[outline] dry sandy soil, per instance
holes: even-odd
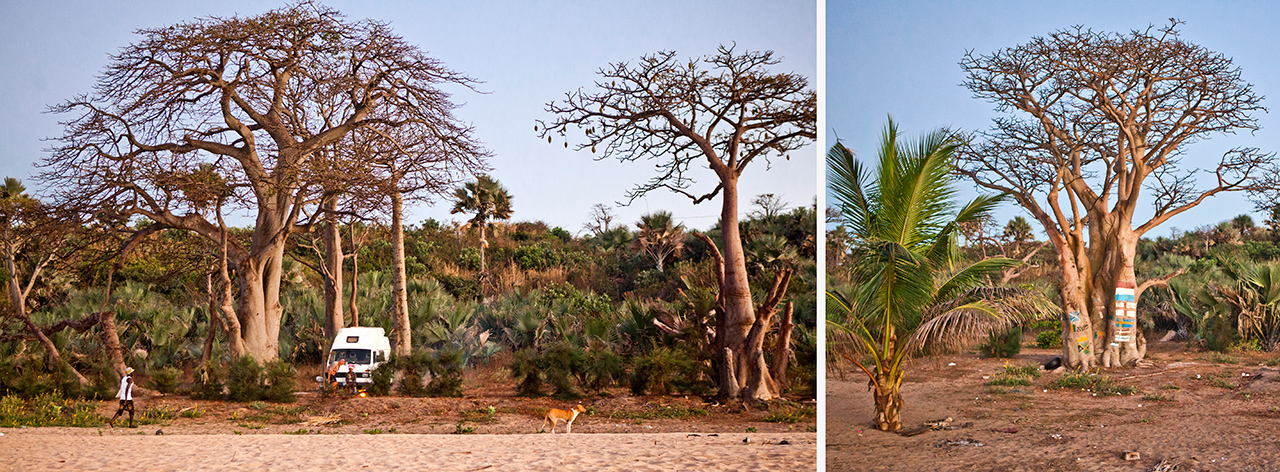
[[[568,408],[574,403],[548,398],[514,398],[512,384],[470,379],[486,387],[470,386],[464,398],[354,397],[324,397],[315,392],[302,392],[297,403],[283,404],[195,401],[183,396],[137,398],[138,412],[167,412],[166,419],[139,421],[138,428],[0,428],[0,470],[387,470],[391,469],[458,471],[499,470],[618,470],[816,470],[817,458],[815,402],[779,402],[764,408],[744,409],[742,405],[710,405],[695,397],[632,397],[623,389],[579,401],[591,410],[577,419],[569,436],[561,423],[554,435],[539,432],[548,408]],[[793,423],[766,421],[767,416],[790,415],[799,420]],[[101,402],[99,413],[110,418],[115,402]],[[706,415],[686,414],[701,409]]]
[[[827,376],[826,471],[917,471],[926,466],[929,470],[1030,471],[1150,471],[1157,470],[1280,471],[1280,368],[1274,367],[1280,354],[1234,353],[1230,357],[1188,350],[1182,342],[1153,343],[1147,355],[1152,367],[1120,368],[1100,372],[1118,384],[1139,387],[1139,394],[1102,397],[1079,389],[1050,389],[1047,385],[1065,374],[1046,371],[1029,386],[1001,387],[985,385],[1005,366],[1048,362],[1058,351],[1025,348],[1015,359],[981,359],[972,354],[917,360],[909,367],[904,385],[903,430],[919,426],[928,421],[951,417],[959,429],[930,431],[911,437],[874,430],[874,404],[865,379],[849,372]],[[1138,460],[1124,460],[1129,452],[1138,452]]]

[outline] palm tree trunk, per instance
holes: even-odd
[[[900,413],[903,403],[897,383],[886,374],[877,372],[875,393],[876,419],[876,427],[883,431],[898,431],[901,427],[901,420]]]

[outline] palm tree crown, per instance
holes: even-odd
[[[481,273],[485,269],[484,250],[487,245],[486,230],[490,219],[509,219],[512,215],[512,197],[502,185],[487,175],[480,175],[475,182],[469,182],[462,187],[456,188],[454,193],[455,205],[450,213],[474,213],[475,215],[467,224],[476,227],[480,230],[481,255]]]
[[[639,229],[634,241],[635,247],[649,256],[653,259],[658,270],[663,272],[665,261],[669,257],[678,254],[683,249],[684,229],[683,224],[676,224],[671,213],[666,211],[660,211],[647,215],[643,215],[637,225]]]

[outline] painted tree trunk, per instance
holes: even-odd
[[[1143,358],[1145,349],[1140,349],[1139,344],[1145,345],[1136,317],[1136,275],[1133,264],[1136,253],[1137,238],[1133,233],[1122,228],[1115,239],[1107,242],[1113,243],[1108,253],[1115,255],[1105,259],[1105,264],[1098,272],[1095,284],[1095,290],[1101,292],[1100,298],[1105,302],[1100,303],[1106,324],[1106,347],[1103,353],[1101,364],[1105,367],[1129,366],[1134,365]]]
[[[760,345],[748,346],[748,335],[756,320],[755,308],[751,296],[738,222],[738,195],[736,176],[722,175],[722,200],[721,227],[724,264],[724,281],[720,291],[725,311],[724,331],[717,334],[723,338],[723,346],[737,354],[733,360],[739,389],[744,400],[756,400],[765,401],[775,398],[776,394],[771,387],[773,383],[767,368],[755,375],[747,374],[759,370],[758,359],[743,354],[761,351],[764,337],[760,336],[754,341]],[[727,397],[732,390],[721,384],[719,391],[720,396]]]
[[[393,282],[393,320],[392,337],[393,351],[397,356],[406,357],[411,354],[411,337],[412,333],[409,316],[406,285],[407,281],[404,242],[404,233],[402,217],[403,207],[402,195],[398,192],[392,192],[392,228]]]
[[[1060,293],[1063,299],[1062,330],[1063,365],[1072,369],[1086,370],[1094,368],[1097,363],[1097,354],[1093,324],[1089,312],[1089,306],[1085,298],[1085,290],[1081,282],[1080,272],[1071,254],[1065,251],[1058,251],[1061,281]]]

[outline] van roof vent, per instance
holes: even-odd
[[[347,343],[357,343],[359,339],[359,336],[349,336],[345,339]]]

